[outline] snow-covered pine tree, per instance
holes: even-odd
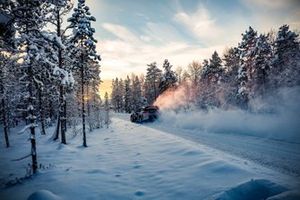
[[[251,97],[254,98],[259,98],[257,97],[263,98],[266,92],[269,73],[270,71],[271,62],[272,58],[272,52],[271,45],[269,42],[268,35],[260,34],[258,38],[257,37],[256,45],[254,50],[255,56],[255,66],[252,72],[252,78],[253,79],[249,80],[249,84],[250,88],[249,87]]]
[[[116,78],[112,81],[112,86],[111,101],[115,112],[122,112],[123,98],[123,84],[121,80],[122,79]]]
[[[159,94],[159,83],[161,82],[162,76],[162,72],[157,66],[156,62],[154,62],[147,65],[148,66],[146,75],[145,82],[146,87],[145,96],[149,104],[152,104],[158,96]]]
[[[33,173],[36,173],[38,167],[37,162],[36,139],[35,134],[36,132],[35,127],[37,126],[36,121],[36,97],[37,87],[42,85],[40,73],[39,69],[42,69],[37,67],[39,62],[43,60],[40,60],[45,57],[44,53],[46,48],[51,47],[47,44],[45,42],[48,38],[45,33],[42,32],[42,29],[45,24],[44,21],[44,14],[42,8],[43,1],[31,0],[22,0],[14,2],[14,7],[12,11],[14,18],[14,22],[17,29],[18,35],[17,41],[18,47],[19,52],[24,54],[22,68],[24,71],[24,75],[20,80],[25,83],[27,90],[25,94],[27,105],[27,119],[29,123],[24,129],[30,128],[31,153],[32,163],[32,169]]]
[[[142,74],[139,76],[138,77],[140,83],[141,89],[141,97],[142,95],[145,99],[145,93],[144,89],[145,83],[145,76],[146,75]]]
[[[86,112],[85,103],[86,99],[85,92],[85,85],[87,82],[87,77],[85,76],[89,71],[88,60],[92,59],[96,61],[100,61],[100,57],[97,53],[96,49],[96,45],[97,41],[94,37],[95,29],[91,25],[92,21],[96,21],[95,17],[91,15],[89,7],[85,4],[85,0],[78,0],[77,7],[73,10],[74,12],[68,20],[70,23],[69,28],[73,28],[73,36],[70,41],[79,49],[79,58],[75,65],[80,71],[81,87],[81,106],[83,139],[83,146],[87,148],[86,135]]]
[[[225,89],[224,94],[225,101],[228,107],[230,105],[233,106],[237,106],[237,96],[238,88],[239,84],[237,78],[240,61],[240,52],[238,48],[234,47],[229,49],[225,52],[223,60],[224,61],[225,73],[223,80],[223,88]]]
[[[131,81],[129,77],[128,75],[124,82],[125,83],[124,94],[124,110],[126,113],[130,113],[132,110],[132,96]]]
[[[254,71],[255,65],[255,54],[254,50],[256,45],[257,37],[257,32],[250,26],[248,30],[243,34],[242,35],[242,40],[238,47],[240,51],[240,63],[238,73],[238,77],[239,87],[237,95],[238,103],[239,106],[244,109],[248,109],[249,95],[249,83],[248,83],[252,78],[252,72]]]
[[[119,85],[118,89],[119,93],[119,98],[120,96],[118,103],[119,112],[124,112],[124,93],[125,89],[124,86],[124,82],[122,78],[120,78],[119,81]]]
[[[205,72],[204,73],[208,76],[210,84],[211,83],[219,84],[219,82],[223,80],[221,80],[222,76],[221,76],[224,70],[223,71],[222,63],[222,59],[221,59],[216,51],[214,51],[210,60],[209,70],[208,70]]]
[[[58,79],[57,83],[59,84],[59,112],[55,137],[52,139],[57,140],[59,136],[59,130],[61,134],[61,143],[66,144],[67,117],[67,110],[66,93],[68,85],[73,85],[73,78],[69,79],[70,75],[72,78],[71,70],[67,66],[68,60],[66,50],[67,43],[67,39],[65,35],[66,30],[63,27],[63,16],[70,12],[73,5],[72,0],[46,0],[45,10],[47,11],[46,22],[55,28],[55,33],[53,38],[57,43],[61,43],[55,49],[54,54],[55,54],[57,65],[57,69],[55,72]]]
[[[201,80],[202,84],[201,91],[202,100],[200,103],[200,107],[219,107],[221,104],[219,97],[221,83],[224,71],[222,65],[222,61],[217,52],[215,51],[212,55],[211,60],[210,58],[209,63],[206,61],[204,61],[203,66],[203,70],[201,76]]]
[[[7,148],[10,147],[8,134],[9,130],[9,121],[8,102],[9,104],[8,95],[8,91],[9,71],[10,60],[7,56],[13,51],[14,42],[13,41],[15,34],[15,30],[13,24],[12,8],[14,7],[13,2],[8,0],[0,3],[0,10],[1,8],[0,17],[0,72],[0,110],[1,116],[0,122],[2,123],[5,142]]]
[[[89,127],[90,133],[96,126],[96,120],[97,118],[95,114],[97,108],[99,111],[99,108],[94,107],[96,106],[100,107],[99,103],[100,97],[98,93],[98,88],[101,81],[99,76],[100,72],[100,66],[98,62],[94,60],[89,60],[88,63],[89,70],[85,72],[86,81],[85,85],[86,89],[86,94],[87,100],[86,98],[87,112],[87,120]]]
[[[142,89],[141,82],[138,76],[132,76],[134,77],[132,81],[132,98],[131,107],[133,111],[138,111],[138,109],[139,109],[143,106],[142,97]]]
[[[271,86],[273,90],[277,89],[280,87],[291,87],[296,85],[300,85],[300,54],[299,35],[294,32],[290,30],[288,25],[282,25],[279,29],[277,36],[274,42],[274,59],[272,64],[271,75]]]
[[[163,65],[164,72],[163,73],[161,81],[159,85],[159,92],[160,94],[167,90],[167,89],[171,88],[175,88],[177,84],[177,78],[175,73],[172,69],[172,66],[167,59],[165,59]]]
[[[117,102],[116,98],[117,92],[118,80],[117,78],[112,80],[112,84],[111,88],[112,86],[111,99],[111,104],[113,108],[113,109],[116,113],[116,100]]]

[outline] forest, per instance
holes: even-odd
[[[82,132],[83,138],[83,146],[87,146],[86,132],[101,127],[108,123],[108,115],[104,114],[108,111],[108,95],[103,102],[99,96],[100,75],[100,56],[96,49],[97,40],[93,37],[95,30],[91,24],[97,20],[92,15],[84,0],[79,0],[76,6],[72,0],[60,0],[56,1],[48,0],[5,0],[0,3],[1,12],[0,17],[1,21],[0,32],[1,36],[0,41],[0,66],[1,125],[4,134],[6,147],[10,146],[9,132],[11,128],[25,124],[21,132],[30,131],[32,166],[32,173],[37,172],[36,140],[36,134],[53,134],[53,140],[60,140],[64,144],[68,143],[66,135],[67,131],[73,127],[72,131]],[[54,133],[47,133],[48,126],[56,126]],[[75,128],[80,123],[80,129]]]
[[[259,33],[250,26],[242,35],[241,42],[235,47],[227,48],[222,56],[216,51],[212,54],[211,58],[204,59],[203,62],[193,61],[187,66],[174,68],[166,58],[161,68],[157,65],[156,61],[147,65],[146,75],[137,76],[133,74],[125,79],[119,77],[114,79],[112,85],[112,97],[111,102],[116,112],[130,112],[135,111],[146,104],[155,104],[162,107],[173,109],[186,111],[195,109],[206,110],[217,108],[226,110],[231,109],[239,109],[246,110],[250,112],[272,112],[271,105],[258,107],[256,101],[267,104],[271,98],[277,98],[281,88],[294,88],[300,86],[300,57],[299,34],[295,31],[290,30],[289,25],[282,25],[278,31],[271,31],[268,33]],[[173,101],[169,99],[178,99]]]

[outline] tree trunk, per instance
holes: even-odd
[[[38,167],[37,158],[36,143],[35,132],[35,128],[36,124],[35,123],[36,117],[34,114],[34,100],[35,98],[33,93],[34,81],[34,76],[32,62],[31,63],[32,58],[30,56],[29,61],[27,74],[29,79],[28,89],[29,95],[28,100],[28,105],[27,110],[28,114],[27,118],[29,119],[30,129],[31,152],[32,162],[32,171],[34,175],[37,171]],[[27,47],[27,54],[29,54],[29,49],[28,47],[30,44],[28,40],[26,41]],[[27,22],[26,26],[26,30],[27,34],[29,33],[28,24]],[[26,6],[29,7],[29,0],[26,1]],[[28,16],[31,14],[27,13],[25,14]]]
[[[11,145],[9,143],[8,132],[8,126],[6,114],[6,106],[4,98],[4,96],[1,101],[2,107],[1,105],[2,109],[2,114],[3,124],[4,134],[6,146],[7,148]]]
[[[60,116],[60,122],[61,130],[60,128],[61,134],[61,143],[66,144],[65,127],[65,123],[66,119],[64,115],[64,104],[63,106],[64,102],[64,86],[62,83],[60,86],[60,114],[61,118]]]
[[[29,80],[30,81],[28,86],[29,94],[28,114],[28,118],[30,123],[30,129],[31,137],[30,135],[31,147],[32,166],[33,173],[35,174],[37,171],[38,166],[37,161],[36,143],[35,132],[35,118],[33,104],[34,97],[33,92],[33,85],[34,79],[32,70],[32,64],[29,64],[28,70],[28,74]]]
[[[45,118],[44,109],[42,103],[42,90],[40,89],[38,89],[39,106],[40,119],[41,127],[41,133],[42,135],[46,135],[45,126]]]
[[[57,124],[55,132],[55,137],[52,139],[55,141],[59,138],[59,134],[60,124],[61,119],[60,121],[60,112],[58,116]]]
[[[62,83],[62,79],[60,83],[60,91],[59,89],[60,96],[60,102],[59,111],[60,119],[58,123],[60,123],[61,139],[61,143],[66,144],[66,106],[65,91],[63,81]],[[61,37],[61,19],[60,14],[61,14],[59,9],[58,8],[56,13],[57,29],[57,36],[60,37]],[[63,65],[62,50],[59,46],[58,51],[58,67],[62,69]],[[59,130],[58,128],[57,131]],[[57,134],[59,134],[58,132]]]
[[[0,72],[0,87],[1,91],[0,91],[2,96],[1,103],[1,108],[3,124],[4,134],[6,146],[7,148],[11,145],[9,143],[8,132],[8,125],[7,118],[6,114],[7,114],[6,106],[4,94],[4,87],[3,80],[4,76],[3,74],[4,72],[2,71],[2,67],[1,65]]]
[[[84,62],[83,53],[81,56],[81,88],[82,104],[82,121],[83,137],[83,146],[86,147],[87,147],[86,138],[85,121],[85,102],[84,85]]]
[[[51,119],[51,123],[52,125],[52,121],[55,116],[53,106],[52,100],[50,98],[49,105],[49,112],[48,110],[49,114],[49,118]]]
[[[65,118],[64,123],[64,127],[65,133],[66,135],[67,129],[67,103],[66,96],[66,92],[64,92],[64,102],[63,106],[64,118]]]

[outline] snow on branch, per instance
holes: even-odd
[[[17,133],[20,134],[24,133],[24,132],[32,127],[36,127],[39,125],[32,123],[34,124],[29,124],[27,125],[22,129]]]

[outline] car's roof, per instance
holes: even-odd
[[[157,110],[160,109],[156,106],[152,105],[148,106],[147,105],[144,109],[144,110],[153,109]]]

